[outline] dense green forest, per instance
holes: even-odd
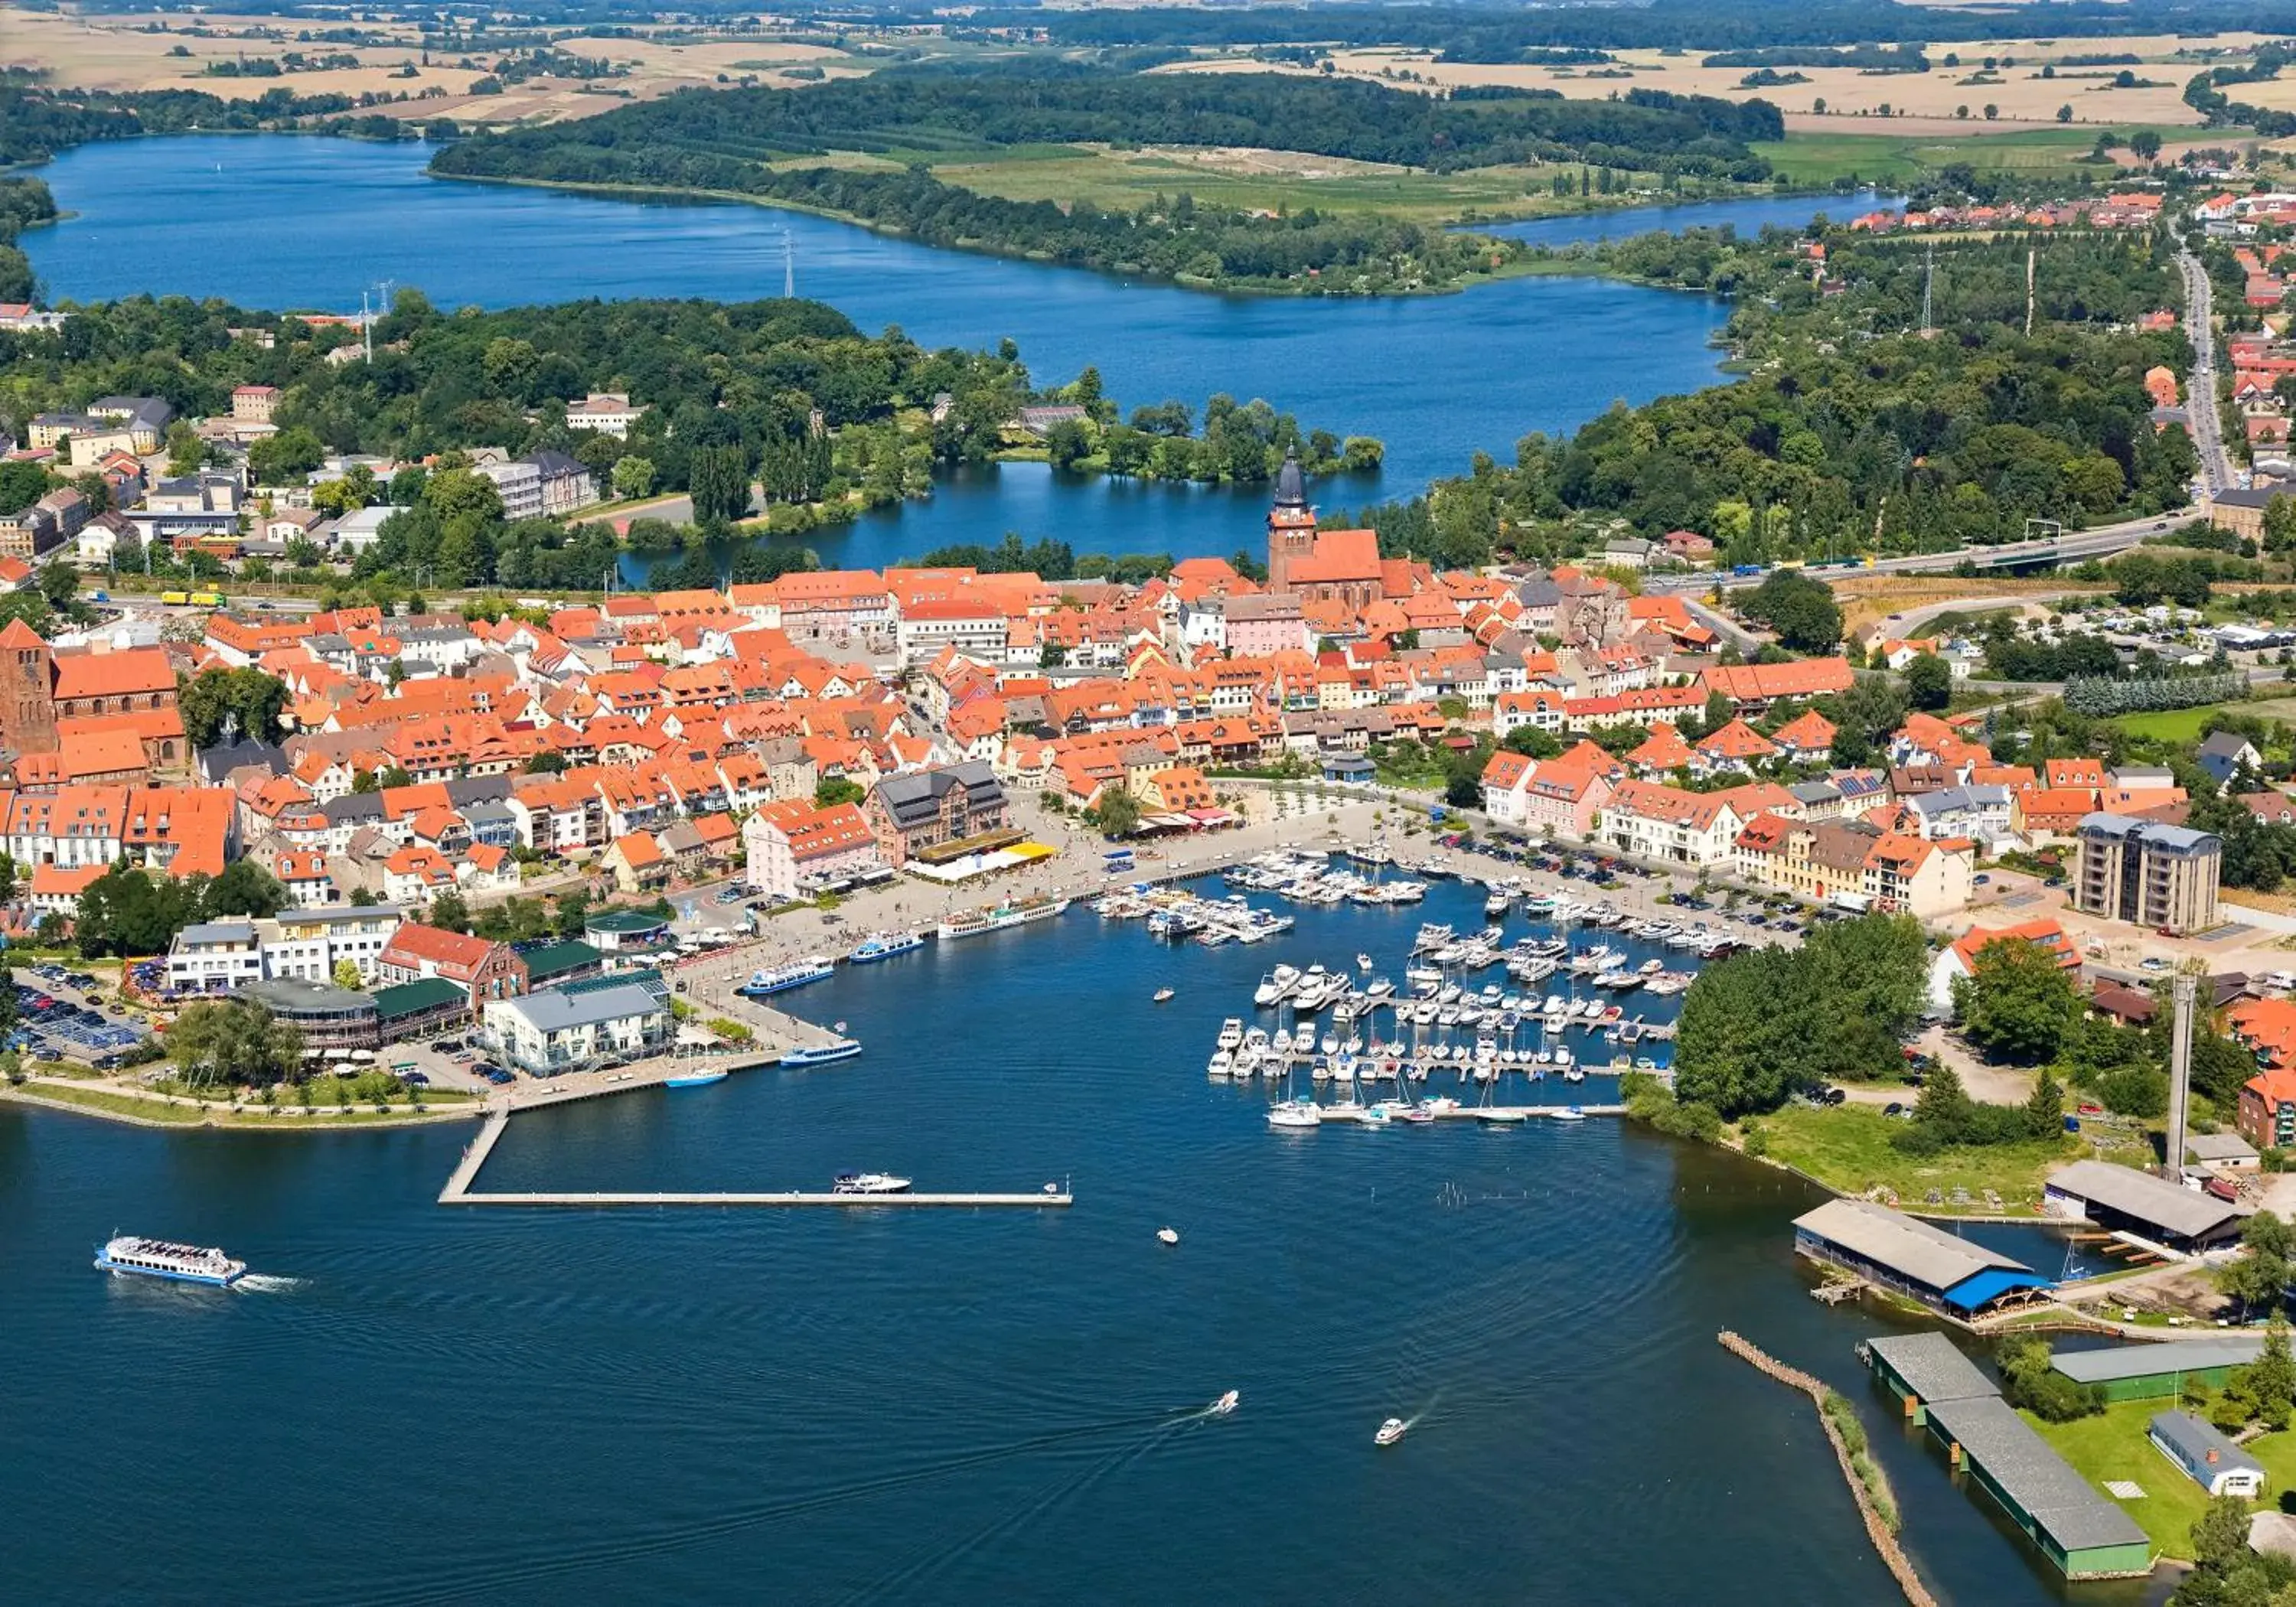
[[[36,299],[37,283],[28,258],[16,243],[24,228],[53,220],[59,215],[47,184],[36,178],[0,178],[0,302],[27,302]]]
[[[2190,351],[2177,332],[2139,335],[2127,327],[2138,312],[2177,303],[2171,263],[2148,239],[2038,236],[2037,326],[2023,334],[2026,239],[1940,242],[1936,254],[1933,339],[1918,332],[1928,260],[1923,242],[1833,233],[1822,285],[1792,235],[1697,232],[1625,241],[1589,253],[1610,268],[1651,281],[1734,293],[1729,337],[1752,370],[1738,383],[1609,411],[1567,437],[1526,436],[1512,465],[1479,456],[1469,475],[1439,482],[1427,496],[1352,514],[1380,531],[1383,548],[1467,565],[1501,550],[1551,560],[1583,552],[1618,521],[1647,537],[1686,528],[1712,537],[1729,563],[1946,549],[2021,537],[2028,517],[2079,524],[2183,506],[2196,457],[2181,429],[2155,433],[2141,376],[2155,365],[2183,372]]]
[[[0,86],[0,166],[42,160],[61,151],[83,143],[188,131],[248,131],[304,127],[336,135],[389,141],[422,137],[422,125],[379,114],[356,116],[362,109],[410,98],[403,92],[396,95],[299,94],[282,87],[249,100],[228,100],[195,90],[113,92]],[[451,135],[452,124],[433,133]]]
[[[316,470],[329,453],[440,459],[440,474],[409,469],[385,487],[360,470],[316,494],[332,509],[384,501],[409,509],[361,561],[357,576],[427,574],[426,584],[589,585],[611,563],[619,544],[603,525],[569,531],[550,520],[506,524],[491,488],[464,467],[472,449],[562,450],[584,463],[617,498],[685,492],[694,504],[698,529],[638,520],[628,543],[649,555],[688,552],[684,573],[710,575],[730,558],[719,541],[750,513],[754,484],[773,533],[791,535],[928,490],[936,464],[985,461],[1013,445],[1012,421],[1033,399],[1076,404],[1086,417],[1054,429],[1053,456],[1062,462],[1069,433],[1090,443],[1064,465],[1144,477],[1256,482],[1295,452],[1316,473],[1376,468],[1381,444],[1308,429],[1266,402],[1213,395],[1198,412],[1177,399],[1122,410],[1090,368],[1069,384],[1038,389],[1010,341],[992,352],[924,349],[895,328],[865,337],[835,309],[810,301],[636,300],[442,313],[416,290],[403,290],[374,330],[374,360],[332,361],[357,340],[350,330],[183,298],[139,298],[78,308],[59,332],[0,331],[0,423],[81,406],[105,394],[160,395],[184,418],[226,412],[237,384],[278,386],[277,432],[250,448],[249,469],[271,484]],[[645,410],[625,439],[569,428],[566,404],[598,390],[622,391]],[[47,488],[35,466],[22,469],[0,493],[0,512],[20,506]],[[209,450],[183,424],[168,443],[177,471],[197,468]],[[740,559],[744,578],[803,553]],[[0,218],[15,193],[0,187]],[[316,552],[290,556],[311,569]]]
[[[447,172],[515,155],[568,162],[568,148],[654,161],[716,157],[758,164],[836,151],[906,152],[1061,143],[1159,143],[1268,147],[1439,170],[1552,160],[1648,170],[1761,177],[1767,171],[1745,151],[1745,141],[1782,138],[1782,116],[1769,104],[1643,92],[1618,101],[1570,101],[1546,91],[1460,102],[1371,84],[1275,74],[1202,76],[1123,73],[1076,64],[1036,61],[988,70],[894,70],[800,90],[754,88],[679,94],[586,119],[476,139],[438,164]]]

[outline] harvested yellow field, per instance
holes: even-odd
[[[751,78],[762,84],[786,86],[807,81],[785,76],[787,68],[816,68],[831,78],[870,71],[871,64],[828,46],[750,39],[676,42],[654,38],[565,38],[555,45],[565,53],[628,66],[625,76],[593,80],[544,78],[506,86],[500,94],[471,95],[470,86],[485,76],[500,53],[481,45],[467,53],[441,52],[427,61],[419,35],[410,27],[381,22],[352,24],[361,35],[386,37],[389,44],[353,45],[296,35],[333,30],[288,19],[223,13],[77,16],[21,10],[0,3],[0,31],[10,64],[42,69],[56,86],[125,91],[192,87],[226,99],[251,99],[282,87],[300,94],[406,95],[376,109],[386,115],[500,123],[580,118],[675,90]],[[291,51],[310,58],[354,54],[359,65],[262,77],[213,76],[209,64],[283,55]]]
[[[1760,96],[1789,114],[1789,127],[1798,132],[1862,133],[1888,106],[1890,133],[1973,133],[2055,123],[2060,108],[2070,106],[2074,124],[2185,126],[2199,119],[2180,100],[2184,84],[2204,65],[2194,50],[2209,52],[2210,63],[2241,59],[2263,39],[2262,35],[2221,35],[2203,44],[2164,35],[2118,38],[1941,43],[1926,47],[1932,70],[1918,74],[1870,74],[1845,67],[1778,68],[1808,81],[1750,88],[1740,83],[1752,69],[1702,66],[1699,52],[1668,57],[1654,51],[1621,51],[1616,63],[1590,67],[1443,62],[1423,51],[1382,48],[1338,50],[1331,53],[1337,72],[1400,87],[1499,86],[1554,90],[1574,98],[1606,98],[1635,87],[1733,98]],[[1229,72],[1306,70],[1231,57],[1172,64],[1158,70]],[[2054,66],[2063,57],[2136,54],[2139,86],[2119,88],[2112,80],[2122,66]],[[2243,98],[2296,110],[2296,80],[2242,86]],[[1988,55],[2007,63],[1987,72],[1980,64]],[[1956,68],[1940,65],[1948,53],[1960,57]]]

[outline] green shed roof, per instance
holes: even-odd
[[[373,996],[379,1021],[387,1022],[450,1006],[467,1006],[470,997],[465,987],[443,978],[430,978],[378,989]]]
[[[570,940],[531,950],[524,955],[531,985],[538,988],[548,979],[557,977],[569,972],[603,963],[603,953],[586,942]]]

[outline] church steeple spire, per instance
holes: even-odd
[[[1277,508],[1306,508],[1307,504],[1303,473],[1293,451],[1288,448],[1276,481],[1276,491],[1274,505]]]
[[[1288,451],[1277,478],[1275,500],[1267,519],[1267,559],[1269,589],[1279,592],[1287,589],[1292,561],[1315,552],[1316,514],[1308,503],[1303,472],[1294,455]]]

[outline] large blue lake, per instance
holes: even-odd
[[[421,286],[436,302],[496,307],[587,297],[690,296],[737,300],[780,294],[786,236],[800,293],[831,302],[871,332],[896,324],[922,342],[980,348],[1013,338],[1041,383],[1062,383],[1090,364],[1127,406],[1176,398],[1198,409],[1213,392],[1266,398],[1310,427],[1382,438],[1389,449],[1384,473],[1318,487],[1318,500],[1339,507],[1417,493],[1435,476],[1463,471],[1477,450],[1507,459],[1524,433],[1566,430],[1608,406],[1713,383],[1720,354],[1709,344],[1726,309],[1710,299],[1587,279],[1524,278],[1447,297],[1348,301],[1210,295],[1066,268],[931,248],[810,215],[740,205],[640,203],[542,190],[439,181],[423,173],[429,148],[317,138],[185,136],[79,147],[41,170],[73,218],[23,242],[53,297],[88,299],[151,291],[221,297],[249,307],[345,311],[386,283]],[[808,538],[832,562],[875,565],[952,542],[1054,536],[1080,551],[1225,554],[1260,540],[1265,496],[1063,479],[1031,467],[982,477],[931,505]],[[1651,225],[1796,221],[1843,200],[1760,200],[1652,210]],[[1632,228],[1632,211],[1521,226],[1547,244]]]
[[[1258,948],[1179,949],[1085,914],[840,975],[791,999],[866,1040],[864,1058],[823,1072],[749,1074],[705,1091],[644,1094],[521,1117],[480,1181],[491,1188],[812,1187],[840,1168],[889,1168],[937,1187],[1027,1189],[1067,1177],[1078,1203],[1062,1213],[453,1210],[432,1203],[468,1128],[309,1138],[145,1132],[0,1105],[0,1224],[16,1380],[0,1464],[10,1506],[9,1595],[22,1602],[1043,1603],[1880,1604],[1893,1599],[1808,1406],[1718,1349],[1726,1325],[1831,1380],[1866,1409],[1924,1576],[1957,1607],[2018,1607],[2057,1599],[2041,1565],[1925,1447],[1889,1426],[1851,1352],[1884,1318],[1809,1300],[1786,1226],[1816,1193],[1784,1174],[1598,1119],[1574,1127],[1273,1133],[1262,1092],[1205,1079],[1211,1035],[1267,965],[1373,955],[1393,974],[1420,919],[1480,924],[1476,893],[1447,886],[1418,910],[1303,911],[1296,934]],[[118,1229],[224,1243],[291,1288],[234,1295],[104,1279],[88,1269],[90,1246]],[[1375,1451],[1370,1433],[1390,1413],[1417,1420],[1400,1447]],[[1231,1387],[1243,1405],[1222,1422],[1190,1414]],[[2148,1593],[2106,1587],[2079,1599],[2123,1607]]]

